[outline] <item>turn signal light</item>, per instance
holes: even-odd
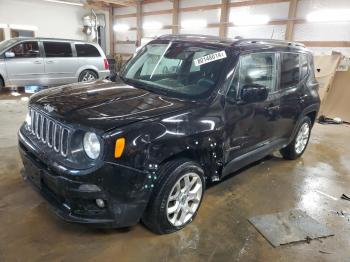
[[[115,158],[120,158],[124,150],[125,146],[125,138],[119,138],[116,140],[115,147],[115,152],[114,154]]]

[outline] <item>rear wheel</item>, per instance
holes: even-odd
[[[78,81],[81,82],[89,82],[96,81],[98,78],[97,73],[91,70],[84,70],[80,75]]]
[[[300,124],[297,132],[295,137],[291,143],[289,145],[282,149],[280,151],[284,159],[292,160],[296,159],[301,156],[304,152],[308,144],[310,136],[311,128],[312,124],[310,118],[306,116],[307,117],[304,117]]]
[[[1,93],[4,89],[4,82],[0,76],[0,91]]]
[[[170,233],[182,229],[193,220],[196,215],[202,200],[205,188],[204,172],[198,164],[189,160],[182,159],[171,161],[162,166],[159,171],[159,181],[155,188],[149,204],[142,219],[143,223],[152,231],[159,234]]]

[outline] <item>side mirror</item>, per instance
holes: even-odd
[[[268,91],[266,87],[258,84],[248,84],[250,85],[245,85],[241,90],[241,95],[240,93],[241,100],[247,103],[252,103],[265,101],[267,99],[268,95]]]
[[[5,52],[5,57],[8,58],[14,58],[15,57],[15,53],[13,52]]]

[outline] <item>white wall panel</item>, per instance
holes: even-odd
[[[131,27],[136,27],[137,24],[136,17],[125,17],[120,18],[116,18],[114,23],[117,24],[126,24],[130,26]]]
[[[255,15],[268,15],[271,19],[272,20],[287,19],[288,17],[289,3],[284,2],[286,3],[267,4],[251,6],[233,7],[230,10],[230,20],[235,16],[244,14]]]
[[[170,14],[162,14],[160,15],[154,15],[144,16],[143,19],[143,23],[155,22],[159,22],[160,23],[164,26],[168,26],[172,24],[172,15]]]
[[[146,4],[143,5],[143,11],[146,12],[158,10],[163,10],[172,9],[173,5],[172,2],[168,1],[164,1],[162,2],[158,2]]]
[[[217,28],[205,28],[197,29],[193,28],[195,29],[180,29],[180,33],[183,34],[195,34],[212,35],[216,35],[216,37],[219,33],[219,29]]]
[[[264,25],[260,26],[241,26],[229,27],[228,32],[228,37],[232,37],[240,36],[244,38],[268,38],[277,39],[281,40],[284,39],[286,27],[285,25]]]
[[[346,56],[350,56],[350,48],[335,48],[317,47],[308,47],[313,53],[315,55],[329,55],[333,52],[331,51],[336,51],[341,53]]]
[[[182,1],[180,0],[180,8],[186,7],[201,6],[217,4],[220,4],[221,2],[221,0],[182,0]]]
[[[131,54],[135,52],[136,50],[136,49],[135,45],[131,44],[116,44],[115,48],[115,52],[120,53],[131,53]]]
[[[207,10],[191,12],[181,12],[179,16],[180,25],[183,20],[203,19],[206,20],[208,24],[209,23],[219,23],[220,19],[220,13],[221,13],[220,9],[215,9],[213,10]]]
[[[169,34],[173,33],[171,29],[163,29],[161,30],[144,30],[143,33],[143,37],[152,38],[158,37],[162,35]]]
[[[134,31],[119,32],[115,32],[115,39],[118,41],[136,41],[137,37],[136,36],[136,30],[132,30]]]
[[[132,6],[128,7],[116,8],[114,10],[114,14],[118,15],[122,15],[127,14],[136,13],[136,7]]]
[[[313,11],[315,11],[321,9],[337,9],[350,8],[350,1],[348,0],[300,0],[298,4],[297,13],[297,18],[306,18],[307,14]]]
[[[308,23],[304,24],[296,24],[294,30],[294,40],[301,41],[340,41],[344,40],[345,41],[350,41],[350,23]]]

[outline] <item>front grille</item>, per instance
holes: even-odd
[[[57,121],[52,119],[43,114],[39,111],[35,109],[31,108],[29,112],[31,117],[31,126],[27,126],[29,130],[35,139],[49,148],[60,154],[65,157],[68,155],[70,130]]]

